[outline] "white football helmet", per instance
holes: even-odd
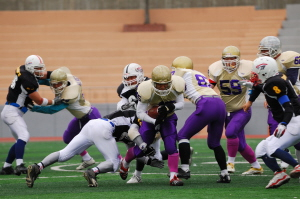
[[[172,77],[170,69],[166,66],[162,65],[159,65],[155,67],[152,72],[152,86],[154,90],[155,93],[160,96],[164,96],[168,95],[171,91],[172,87]]]
[[[222,63],[224,68],[227,72],[231,73],[237,69],[239,67],[240,63],[240,51],[237,47],[233,46],[228,46],[223,50],[222,55]]]
[[[55,94],[56,95],[58,95],[62,93],[67,85],[68,85],[67,75],[65,71],[61,69],[57,69],[53,71],[50,76],[50,86],[52,90]]]
[[[269,78],[278,74],[278,70],[277,63],[273,58],[268,56],[263,56],[265,57],[260,57],[254,60],[253,63],[252,71],[250,80],[253,84],[255,86],[263,83]]]
[[[128,89],[133,89],[139,84],[144,81],[144,75],[142,67],[138,64],[134,63],[130,63],[124,67],[123,74],[123,82],[124,86],[130,88]],[[134,79],[129,77],[136,77]],[[129,78],[129,81],[128,79]]]
[[[45,65],[42,58],[40,56],[36,55],[31,55],[27,57],[25,61],[25,69],[31,73],[36,77],[43,77],[44,73],[45,69],[46,71]]]
[[[279,39],[277,37],[273,36],[267,36],[262,39],[259,46],[257,55],[258,57],[265,56],[269,56],[273,58],[280,54],[281,54],[282,50],[281,49],[281,43]]]

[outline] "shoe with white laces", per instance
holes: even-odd
[[[138,176],[134,174],[133,175],[129,181],[127,181],[128,184],[141,183],[142,181],[141,176]]]
[[[234,173],[235,171],[234,163],[228,163],[227,166],[228,173]]]
[[[193,147],[190,147],[190,152],[189,165],[190,167],[192,164],[192,156],[194,152],[194,151]]]
[[[273,188],[277,188],[284,184],[288,183],[290,179],[290,176],[285,173],[286,172],[280,171],[282,172],[276,172],[274,173],[274,177],[270,180],[268,184],[265,188],[268,189]]]
[[[128,175],[129,169],[130,168],[126,168],[123,166],[123,162],[124,158],[122,158],[122,160],[120,162],[119,171],[120,177],[124,180],[126,180]]]
[[[293,178],[299,178],[300,176],[300,165],[296,165],[292,171],[290,173],[290,177]]]
[[[96,175],[92,169],[90,169],[86,170],[83,174],[83,177],[87,180],[89,188],[90,187],[98,187],[97,178],[96,180]]]
[[[184,183],[175,175],[174,176],[172,180],[170,180],[170,186],[183,186]]]
[[[263,170],[264,171],[262,167],[258,168],[254,168],[252,167],[247,171],[243,172],[242,175],[250,175],[263,174]]]
[[[91,159],[87,161],[83,161],[76,169],[77,170],[81,170],[86,168],[96,163],[95,162],[95,161],[92,157]]]

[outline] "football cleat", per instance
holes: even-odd
[[[89,188],[90,187],[98,187],[97,178],[96,180],[96,175],[92,169],[90,169],[86,170],[83,174],[83,177],[87,180]]]
[[[227,166],[228,173],[234,173],[235,171],[234,163],[228,163]]]
[[[40,170],[38,165],[36,164],[32,164],[34,165],[29,165],[27,168],[27,170],[26,183],[29,188],[32,188],[34,184],[34,182],[37,178],[40,173]]]
[[[194,152],[194,151],[193,147],[190,147],[190,155],[189,162],[189,166],[191,166],[192,162],[192,156]]]
[[[187,179],[191,178],[190,177],[190,171],[185,171],[181,168],[179,168],[178,171],[177,177]]]
[[[229,174],[225,175],[224,176],[220,174],[220,176],[219,174],[220,178],[221,179],[217,180],[217,183],[230,183],[231,181],[230,175]]]
[[[173,179],[171,180],[170,181],[170,186],[183,186],[184,183],[176,176],[174,175]]]
[[[277,188],[284,184],[288,183],[290,179],[290,176],[285,173],[286,172],[280,171],[282,172],[276,172],[274,173],[274,177],[270,180],[268,184],[265,188],[268,189],[273,188]]]
[[[15,172],[13,168],[11,167],[13,166],[8,166],[10,167],[6,167],[4,168],[3,166],[1,172],[0,170],[0,175],[8,175],[15,174]]]
[[[141,176],[136,176],[134,173],[133,175],[129,181],[127,181],[128,184],[141,183],[142,181]]]
[[[92,157],[91,159],[87,161],[83,161],[76,169],[77,170],[81,170],[86,168],[96,163],[95,162],[95,161]]]
[[[296,165],[292,171],[290,173],[290,177],[293,178],[299,178],[300,176],[300,165]]]
[[[19,176],[22,174],[27,174],[27,169],[24,164],[24,163],[19,164],[21,165],[16,166],[15,170],[15,174]]]
[[[263,174],[263,169],[261,166],[259,169],[251,167],[248,171],[243,172],[242,175],[252,175],[259,174]]]
[[[120,177],[124,180],[126,180],[128,175],[129,169],[130,168],[126,168],[123,166],[123,162],[124,158],[120,161],[119,171]]]

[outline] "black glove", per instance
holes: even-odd
[[[155,121],[155,125],[154,123],[155,127],[155,131],[156,129],[158,131],[160,128],[161,123],[163,123],[163,122],[166,117],[166,115],[158,115],[157,119]]]
[[[146,164],[152,166],[152,167],[156,167],[161,169],[164,168],[164,162],[159,160],[158,159],[149,157],[149,159]]]
[[[166,115],[174,111],[175,107],[176,106],[172,103],[167,103],[164,105],[159,106],[158,111],[159,114],[162,115]]]
[[[146,156],[154,156],[156,152],[154,148],[150,146],[149,147],[146,143],[142,143],[139,147],[143,152]]]

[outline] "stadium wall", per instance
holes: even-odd
[[[0,10],[88,10],[111,9],[145,9],[145,0],[50,0],[0,0]],[[149,0],[149,9],[182,8],[205,7],[213,7],[236,6],[253,6],[257,9],[285,9],[287,4],[295,4],[300,3],[300,0],[281,0],[277,1],[273,0],[245,0],[241,1],[233,0],[184,0],[186,1],[178,0]]]

